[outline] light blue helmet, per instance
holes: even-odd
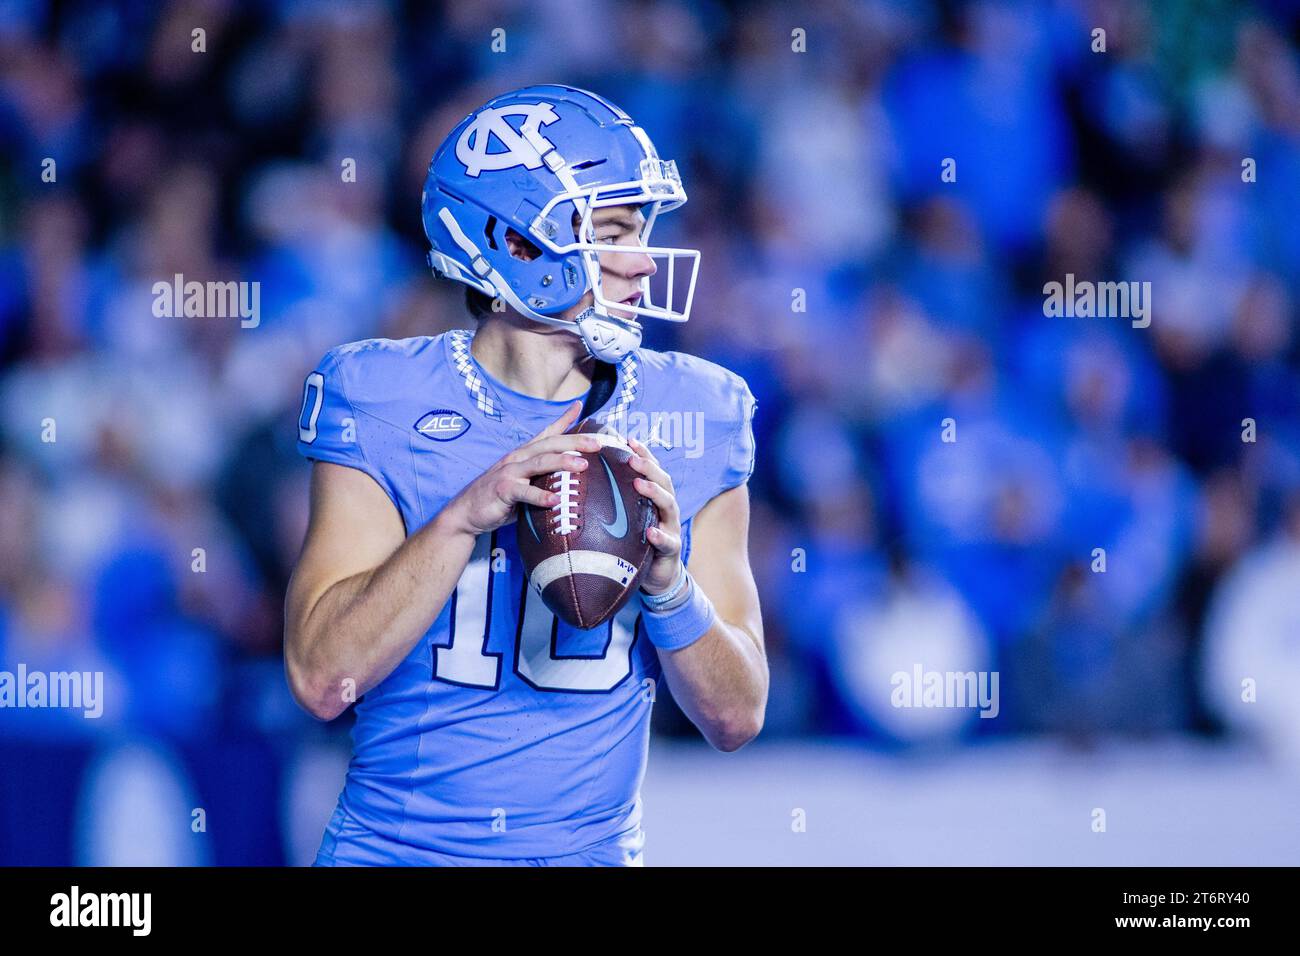
[[[431,162],[422,197],[423,226],[432,248],[427,258],[435,273],[496,297],[530,319],[578,332],[596,358],[614,362],[641,343],[640,316],[685,322],[689,316],[699,262],[698,250],[652,247],[647,242],[657,216],[687,201],[675,163],[662,161],[647,135],[622,110],[592,93],[560,84],[525,87],[495,98],[463,119],[441,145]],[[594,208],[627,204],[641,205],[646,221],[636,246],[619,245],[618,252],[642,253],[665,263],[655,303],[649,275],[641,280],[641,299],[635,304],[612,302],[602,296],[599,255],[610,247],[597,245],[591,219]],[[535,244],[542,254],[528,261],[511,256],[504,237],[509,227]],[[555,317],[577,303],[590,288],[595,303],[579,315],[576,324]],[[678,260],[689,266],[689,274],[680,275]],[[611,314],[611,308],[631,317]]]

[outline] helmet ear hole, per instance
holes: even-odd
[[[542,252],[535,244],[512,228],[507,228],[505,235],[507,249],[511,257],[525,261],[533,261],[541,256]]]
[[[494,250],[499,250],[495,235],[495,231],[498,221],[495,216],[488,216],[484,230],[484,234],[488,242],[488,247]]]

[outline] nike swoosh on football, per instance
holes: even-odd
[[[533,534],[536,540],[540,543],[541,539],[534,525],[530,509],[525,506],[524,511],[527,524],[530,530]]]
[[[615,538],[622,538],[627,532],[627,518],[620,490],[608,464],[601,454],[600,459],[607,474],[615,508],[615,517],[613,523],[600,522],[606,532]]]

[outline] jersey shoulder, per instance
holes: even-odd
[[[755,398],[742,376],[716,363],[685,352],[639,349],[637,353],[641,368],[646,392],[645,401],[654,404],[662,404],[672,396],[677,400],[671,404],[689,406],[691,410],[702,412],[713,421],[740,423],[751,413]]]
[[[628,431],[647,444],[674,476],[684,520],[690,518],[714,496],[748,481],[757,462],[752,421],[758,404],[743,377],[717,363],[683,352],[641,349],[636,353],[643,391],[629,413]]]
[[[374,338],[343,344],[328,351],[306,377],[298,426],[298,451],[304,458],[352,467],[371,475],[396,502],[401,496],[390,474],[392,461],[404,460],[409,450],[408,430],[414,426],[412,396],[436,396],[440,370],[446,366],[440,335],[399,339]]]
[[[404,339],[370,338],[340,345],[327,352],[317,371],[332,370],[352,402],[379,406],[397,396],[408,395],[412,387],[422,385],[439,369],[443,355],[441,340],[442,335],[413,337]]]

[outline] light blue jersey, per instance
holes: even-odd
[[[318,865],[528,862],[634,864],[640,861],[640,786],[646,763],[652,702],[661,671],[656,652],[639,628],[640,601],[633,598],[613,622],[584,632],[557,620],[526,584],[512,523],[480,538],[451,598],[428,630],[391,674],[357,703],[352,756],[343,792],[317,858]],[[356,468],[371,476],[392,500],[412,535],[487,468],[558,418],[568,403],[520,395],[492,379],[470,355],[471,332],[460,330],[433,337],[362,341],[333,349],[306,380],[298,449],[307,458]],[[594,417],[647,443],[675,482],[689,558],[689,521],[713,496],[747,481],[754,465],[753,396],[740,376],[687,354],[638,349],[622,359],[612,397]]]

